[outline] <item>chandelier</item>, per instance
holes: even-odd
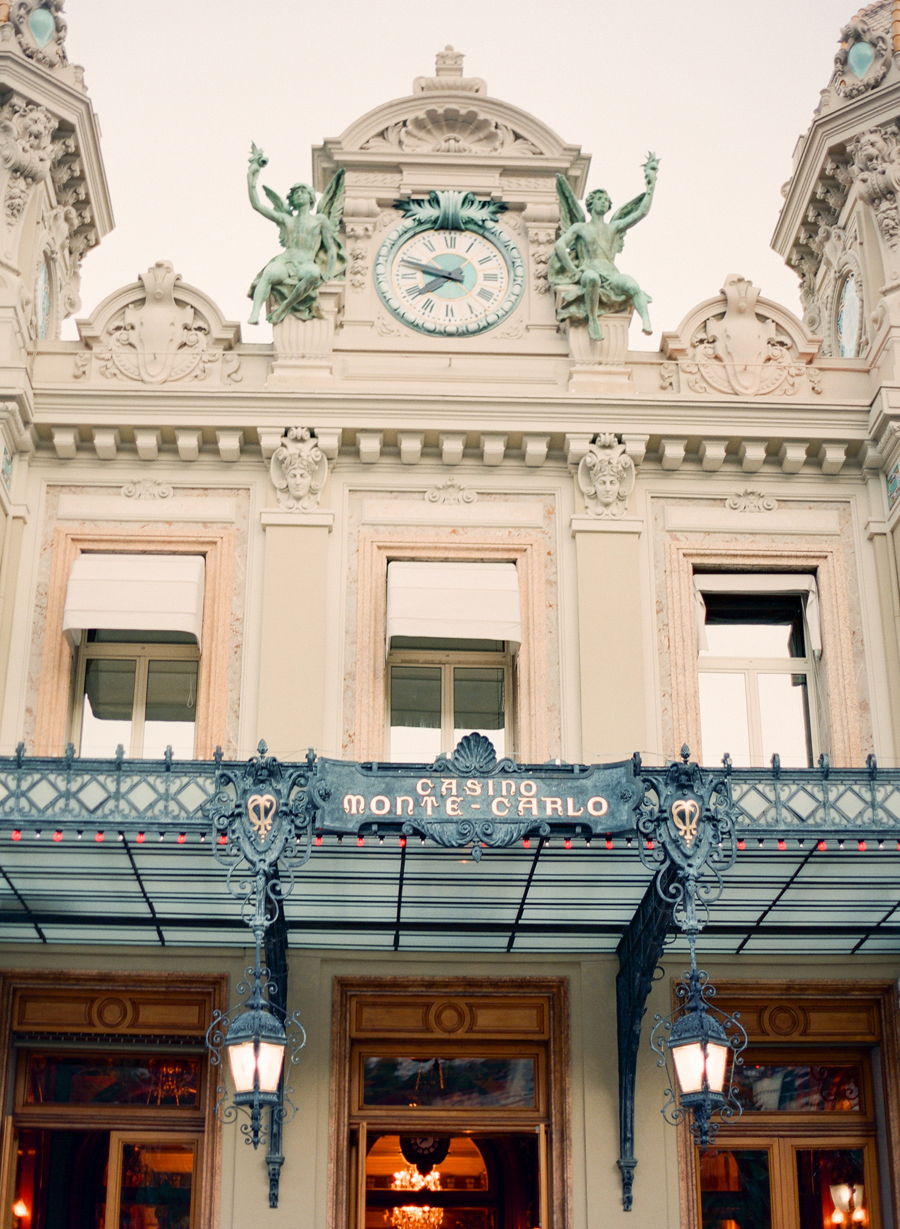
[[[385,1223],[393,1229],[440,1229],[443,1221],[443,1209],[421,1205],[406,1205],[392,1209],[385,1213]],[[436,1168],[426,1175],[421,1175],[415,1167],[411,1166],[394,1173],[391,1189],[402,1191],[441,1190],[440,1173]]]

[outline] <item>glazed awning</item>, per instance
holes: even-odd
[[[406,561],[391,561],[387,571],[387,647],[395,636],[505,641],[518,645],[522,639],[518,576],[515,564]]]
[[[204,592],[205,558],[201,555],[82,553],[73,563],[69,578],[64,611],[63,630],[76,645],[83,631],[92,630],[187,632],[201,642]]]

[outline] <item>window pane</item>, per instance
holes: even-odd
[[[454,744],[468,733],[479,732],[492,741],[499,759],[505,755],[505,727],[506,723],[504,690],[505,670],[501,667],[459,667],[454,670]]]
[[[194,1161],[194,1146],[190,1144],[155,1144],[123,1143],[119,1229],[189,1229]]]
[[[807,679],[805,674],[761,674],[757,676],[761,726],[763,762],[768,764],[773,753],[778,752],[784,767],[809,767],[812,763],[812,756],[809,721]]]
[[[784,1065],[754,1064],[748,1062],[734,1067],[734,1080],[740,1102],[745,1112],[860,1112],[860,1072],[857,1066]]]
[[[66,1054],[29,1054],[27,1066],[25,1100],[27,1104],[92,1104],[197,1107],[199,1103],[199,1085],[200,1063],[198,1058],[179,1056],[82,1056]]]
[[[820,1229],[824,1226],[844,1225],[848,1229],[869,1224],[867,1191],[864,1182],[864,1155],[862,1149],[823,1149],[798,1149],[796,1155],[800,1210],[800,1229]],[[862,1217],[854,1217],[855,1212],[862,1210]]]
[[[796,595],[738,594],[711,594],[705,594],[707,650],[701,650],[701,656],[762,657],[788,658],[804,656],[802,599]]]
[[[194,749],[194,728],[196,709],[198,662],[194,660],[149,660],[148,665],[147,693],[143,751],[144,758],[158,758],[164,755],[166,747],[171,745],[175,758],[192,758]]]
[[[699,686],[702,750],[703,764],[718,764],[727,751],[736,765],[750,765],[750,751],[745,676],[741,673],[718,672],[714,673],[700,672]]]
[[[364,1061],[363,1096],[365,1105],[459,1108],[535,1107],[535,1074],[533,1058],[437,1058],[412,1057],[365,1057]]]
[[[96,659],[88,661],[86,666],[81,741],[81,756],[105,757],[114,755],[119,744],[123,745],[126,754],[130,753],[136,662],[132,660],[109,660]]]
[[[699,1153],[702,1229],[771,1229],[771,1198],[769,1176],[769,1159],[767,1150],[735,1149],[705,1149]]]
[[[392,761],[405,762],[431,762],[445,749],[441,745],[441,667],[407,666],[392,666],[391,671],[391,722],[390,755]]]

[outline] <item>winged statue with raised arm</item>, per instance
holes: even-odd
[[[643,165],[645,191],[620,208],[607,220],[606,216],[612,206],[609,196],[604,189],[593,190],[585,199],[586,216],[565,176],[557,173],[556,180],[560,219],[559,234],[548,265],[548,281],[557,288],[557,319],[561,322],[567,319],[586,321],[589,335],[594,341],[603,339],[599,318],[605,314],[623,310],[631,303],[640,316],[644,333],[652,333],[648,308],[651,299],[640,287],[635,279],[618,271],[614,260],[623,247],[625,232],[649,213],[655,187],[659,160],[651,151]]]
[[[336,172],[317,203],[314,189],[305,183],[297,183],[289,190],[286,201],[264,184],[263,189],[272,207],[263,206],[257,192],[257,182],[261,171],[268,161],[262,150],[253,144],[249,161],[248,186],[251,205],[261,214],[278,225],[280,241],[284,251],[271,259],[254,280],[248,293],[254,303],[248,322],[255,325],[270,298],[274,306],[267,316],[269,323],[278,324],[290,314],[304,321],[323,317],[317,303],[319,287],[333,278],[342,276],[347,262],[346,254],[338,232],[343,214],[345,172],[343,167]]]

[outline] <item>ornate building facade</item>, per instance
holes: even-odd
[[[900,1211],[900,226],[900,5],[878,0],[842,30],[834,74],[796,151],[772,245],[799,274],[802,318],[735,272],[663,336],[659,352],[628,350],[632,314],[649,326],[647,295],[627,273],[626,231],[651,215],[658,163],[648,156],[640,194],[616,211],[590,176],[590,157],[465,72],[451,47],[405,96],[380,106],[313,150],[313,185],[276,193],[254,146],[247,176],[252,206],[277,227],[282,249],[253,281],[254,313],[269,314],[275,342],[257,344],[163,259],[81,316],[80,263],[113,226],[97,126],[79,68],[67,62],[62,0],[0,1],[0,1041],[5,1053],[0,1219],[12,1229],[123,1225],[133,1229],[225,1229],[258,1215],[306,1229],[580,1229],[593,1224],[749,1229],[895,1225]],[[680,1068],[667,1085],[641,1024],[645,1013],[710,1020],[711,998],[676,980],[695,945],[726,1012],[728,1075],[718,1102],[712,1066],[692,1094]],[[59,340],[63,319],[75,315],[79,340]]]

